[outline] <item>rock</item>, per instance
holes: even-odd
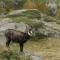
[[[15,30],[24,32],[29,29],[29,25],[22,22],[18,23],[16,23],[16,25],[17,29]]]
[[[8,29],[15,29],[15,23],[8,23],[0,26],[0,31],[4,31]]]
[[[31,60],[43,60],[41,57],[37,56],[30,56],[31,58]]]
[[[48,8],[48,11],[51,16],[55,16],[57,12],[57,5],[55,1],[56,0],[48,0],[47,4],[46,4]]]
[[[33,52],[25,51],[23,55],[25,58],[27,60],[26,58],[29,58],[29,60],[42,60],[44,59],[40,56],[41,55],[35,52]]]

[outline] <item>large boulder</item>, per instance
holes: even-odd
[[[48,8],[48,11],[51,16],[55,16],[57,12],[57,5],[55,1],[56,0],[48,0],[47,4],[46,4]]]
[[[29,25],[23,22],[19,22],[21,23],[16,23],[15,27],[16,25],[16,30],[19,31],[20,31],[24,32],[30,28]]]

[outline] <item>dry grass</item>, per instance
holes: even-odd
[[[42,12],[44,13],[48,13],[48,9],[45,3],[38,2],[38,3],[31,0],[26,0],[28,1],[24,4],[23,8],[32,9],[38,9]]]
[[[26,0],[28,1],[24,4],[23,8],[32,9],[36,8],[34,9],[38,8],[37,7],[35,3],[33,2],[31,1],[33,0]]]
[[[57,11],[57,17],[59,17],[60,19],[60,7]]]
[[[38,41],[36,42],[37,41],[33,42],[35,41],[29,42],[25,45],[25,50],[27,50],[31,52],[32,53],[36,53],[44,58],[44,60],[60,60],[60,40],[59,39],[51,38],[47,38],[49,39],[44,40],[46,39]]]

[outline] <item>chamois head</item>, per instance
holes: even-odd
[[[32,30],[32,26],[27,27],[26,25],[26,34],[27,32],[29,36],[32,36],[32,32],[33,34]]]

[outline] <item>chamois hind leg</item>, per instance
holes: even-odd
[[[8,39],[6,42],[6,48],[7,46],[9,52],[10,48],[10,46],[9,48],[10,42],[11,40]]]

